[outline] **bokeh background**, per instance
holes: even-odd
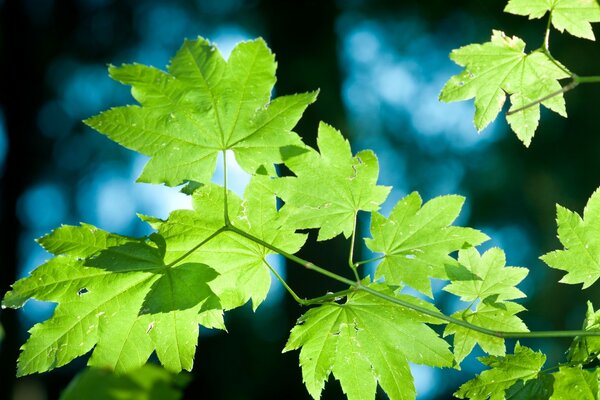
[[[107,108],[133,102],[127,88],[107,78],[106,65],[137,61],[163,68],[185,38],[205,36],[227,54],[238,41],[263,36],[279,59],[277,94],[288,94],[321,88],[319,100],[311,106],[296,130],[312,145],[320,119],[340,128],[351,139],[354,151],[369,147],[379,154],[382,184],[395,186],[382,211],[387,214],[399,198],[417,189],[425,199],[454,192],[468,197],[459,223],[481,229],[494,239],[483,247],[500,246],[507,252],[508,265],[528,266],[532,272],[520,287],[530,296],[522,303],[531,311],[522,316],[531,329],[578,329],[584,315],[586,298],[600,306],[600,291],[558,284],[561,274],[544,266],[538,256],[559,247],[554,220],[556,202],[580,212],[591,193],[600,185],[600,134],[596,118],[600,87],[585,85],[566,95],[569,120],[543,111],[541,127],[527,150],[508,129],[502,117],[479,135],[472,126],[473,103],[443,104],[436,99],[445,81],[460,70],[446,57],[452,49],[468,43],[488,41],[493,27],[524,38],[533,49],[541,43],[545,23],[502,13],[504,0],[473,1],[361,0],[337,1],[209,0],[0,0],[0,295],[49,256],[33,240],[63,223],[74,224],[85,221],[122,234],[143,235],[147,229],[134,217],[136,212],[164,217],[175,208],[189,207],[189,201],[175,189],[133,183],[146,160],[86,128],[80,121]],[[290,329],[303,310],[275,284],[268,300],[255,314],[246,306],[227,315],[228,333],[202,331],[191,381],[184,398],[229,399],[308,399],[302,384],[297,352],[280,354]],[[6,335],[0,347],[0,397],[12,400],[55,399],[85,362],[85,358],[50,373],[14,379],[18,349],[27,337],[27,329],[52,314],[52,305],[30,301],[23,310],[0,310],[0,319]],[[472,355],[458,372],[413,366],[420,399],[444,399],[481,367]],[[581,76],[600,71],[600,53],[596,44],[553,32],[551,42],[554,55]],[[304,248],[301,256],[344,273],[348,244],[340,239]],[[340,287],[293,266],[278,265],[293,287],[305,296],[315,296]],[[570,340],[521,341],[549,353],[549,363],[559,362]],[[322,398],[342,398],[339,385],[331,379]],[[459,306],[441,292],[437,304],[448,313]],[[247,178],[240,172],[231,172],[239,191]],[[361,220],[363,236],[368,236],[367,220]]]

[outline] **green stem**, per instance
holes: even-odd
[[[263,261],[267,266],[273,274],[280,282],[288,292],[294,299],[297,302],[303,305],[305,305],[305,300],[300,298],[295,292],[287,283],[276,270],[276,269],[272,267],[268,261],[264,257]]]
[[[546,29],[545,28],[544,41],[542,47],[547,52],[549,52],[549,40],[551,28],[552,16],[552,12],[550,12],[548,18]]]
[[[376,297],[386,300],[390,302],[421,313],[486,335],[503,338],[551,338],[564,337],[587,336],[600,336],[600,331],[584,331],[580,330],[558,331],[518,332],[497,331],[475,325],[460,319],[454,318],[441,313],[397,298],[363,285],[360,281],[356,282],[329,271],[299,257],[284,251],[234,226],[230,225],[226,229],[284,256],[284,257],[301,265],[308,269],[312,270],[339,282],[347,284],[351,287],[350,291],[364,291]]]
[[[565,93],[575,88],[581,83],[586,82],[581,80],[582,77],[577,77],[578,76],[574,75],[572,81],[568,84],[562,87],[561,89],[551,93],[533,102],[529,103],[522,107],[507,112],[507,115],[511,115],[525,110],[529,108],[539,104],[549,99],[554,97]],[[583,77],[584,78],[590,78],[588,77]],[[594,82],[600,81],[599,80]]]
[[[349,256],[348,260],[348,264],[354,275],[357,282],[360,281],[360,278],[357,271],[357,267],[353,262],[354,255],[355,241],[356,232],[357,224],[357,213],[354,214],[353,228],[351,238],[350,237],[351,242]]]
[[[576,81],[579,83],[599,83],[600,81],[600,76],[575,76],[574,79]]]
[[[330,278],[350,286],[355,286],[356,282],[329,271],[301,258],[276,247],[230,224],[226,229],[233,232],[275,252],[280,254],[286,258],[302,266],[307,269],[315,271]]]
[[[380,260],[385,258],[385,255],[384,255],[361,261],[354,263],[354,264],[357,268],[358,266],[373,262]]]
[[[347,295],[355,291],[355,289],[348,289],[340,291],[333,293],[329,293],[325,295],[317,297],[311,299],[307,299],[303,300],[303,305],[321,304],[333,300],[338,300]]]

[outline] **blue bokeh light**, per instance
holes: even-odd
[[[1,108],[0,111],[0,176],[2,175],[5,161],[6,155],[8,151],[8,140],[5,127],[4,118],[4,114]]]
[[[43,182],[30,187],[26,191],[19,199],[17,205],[17,214],[22,224],[30,229],[40,231],[48,230],[58,225],[65,220],[68,214],[68,205],[64,190],[61,186],[50,182]]]

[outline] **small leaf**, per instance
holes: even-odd
[[[558,31],[562,32],[565,30],[575,36],[591,40],[595,40],[594,34],[590,23],[596,22],[600,22],[600,6],[596,0],[510,0],[504,10],[506,12],[518,15],[527,16],[531,19],[537,19],[542,17],[550,10],[552,24]]]
[[[559,282],[570,284],[583,283],[584,289],[595,283],[600,276],[600,188],[591,195],[584,210],[583,218],[576,213],[557,204],[558,237],[565,250],[557,250],[546,254],[540,257],[549,267],[566,271],[567,273]]]
[[[475,229],[450,226],[458,216],[465,199],[459,196],[443,196],[432,199],[421,207],[422,201],[418,193],[415,192],[399,201],[387,219],[377,212],[373,214],[371,224],[372,239],[365,239],[367,247],[374,252],[383,253],[385,259],[377,266],[376,277],[384,277],[388,285],[400,285],[404,283],[423,293],[432,297],[430,278],[448,279],[447,270],[458,263],[448,254],[467,246],[478,245],[489,238]]]
[[[304,152],[287,158],[285,163],[297,176],[277,179],[272,183],[276,193],[285,203],[281,212],[289,215],[287,222],[299,228],[319,228],[318,240],[328,240],[342,233],[346,238],[350,237],[358,211],[376,211],[388,195],[391,188],[377,185],[379,170],[378,160],[371,150],[363,150],[353,157],[348,141],[344,139],[340,132],[325,123],[320,123],[317,140],[320,153],[307,146]]]
[[[577,336],[574,339],[569,349],[567,356],[570,363],[578,363],[585,364],[592,361],[600,355],[600,337],[596,336]],[[588,331],[600,331],[600,310],[595,312],[592,303],[588,301],[586,314],[582,329]]]
[[[529,54],[525,54],[525,41],[515,36],[510,38],[500,31],[493,31],[491,41],[481,44],[471,44],[452,51],[450,58],[459,65],[465,67],[464,71],[450,79],[441,91],[440,100],[447,102],[460,101],[475,98],[475,126],[479,132],[493,121],[501,110],[508,94],[512,104],[510,111],[514,111],[561,90],[561,86],[558,80],[571,76],[564,67],[556,65],[548,56],[538,50]],[[537,127],[539,119],[539,103],[523,110],[507,116],[507,120],[521,141],[528,147]],[[540,103],[561,115],[566,117],[566,112],[562,92]]]
[[[461,300],[468,302],[478,299],[484,300],[493,296],[496,301],[511,300],[525,297],[525,294],[515,287],[519,283],[523,280],[528,273],[527,268],[517,267],[505,267],[505,254],[500,248],[492,248],[488,250],[482,255],[474,248],[468,248],[470,249],[460,250],[458,260],[460,264],[473,274],[474,279],[455,279],[450,273],[449,276],[452,282],[443,289],[446,291],[461,297]]]

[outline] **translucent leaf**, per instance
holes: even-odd
[[[558,250],[545,254],[541,258],[548,266],[568,272],[559,282],[570,284],[583,283],[583,289],[591,286],[600,276],[600,188],[591,195],[584,210],[583,218],[578,214],[557,204],[557,212],[558,236],[565,250]]]
[[[166,249],[161,237],[155,234],[149,239],[136,239],[112,235],[90,225],[83,225],[79,227],[63,226],[40,240],[45,247],[54,252],[56,256],[35,270],[30,276],[15,283],[3,300],[3,306],[18,308],[29,298],[59,303],[52,316],[45,322],[37,324],[30,330],[31,336],[22,348],[18,364],[18,375],[43,372],[65,364],[93,349],[88,365],[126,372],[143,365],[154,350],[164,366],[171,371],[191,370],[198,337],[198,325],[202,323],[209,327],[223,327],[219,301],[207,283],[217,278],[217,273],[206,265],[192,262],[168,264],[164,262]],[[74,238],[79,239],[79,245],[74,245]]]
[[[328,377],[332,373],[340,382],[349,399],[367,399],[375,397],[377,382],[391,399],[410,399],[416,396],[414,385],[408,362],[440,367],[452,365],[452,355],[448,349],[448,344],[437,335],[426,323],[440,323],[440,321],[363,292],[356,292],[348,297],[344,304],[328,303],[310,310],[302,316],[292,331],[284,352],[301,348],[300,359],[304,383],[313,398],[318,399]],[[410,296],[396,294],[398,298],[430,309],[437,310],[430,304]],[[384,285],[372,284],[373,288],[393,296],[393,292]]]
[[[377,159],[373,152],[369,150],[362,151],[353,156],[348,142],[341,133],[325,123],[320,123],[317,142],[319,147],[319,153],[308,146],[301,152],[289,156],[285,162],[296,176],[277,179],[273,183],[274,190],[285,203],[282,212],[288,215],[288,223],[300,228],[319,228],[318,240],[330,239],[342,233],[348,238],[351,234],[358,211],[376,211],[388,195],[391,188],[377,185],[379,167]]]
[[[449,57],[459,65],[465,67],[464,71],[450,79],[441,91],[440,100],[447,102],[460,101],[475,98],[475,126],[479,132],[493,121],[501,110],[508,94],[512,104],[509,111],[514,111],[561,90],[561,86],[558,80],[570,76],[564,67],[557,65],[545,54],[540,51],[535,51],[529,54],[525,54],[525,42],[516,36],[508,37],[501,31],[493,31],[491,41],[481,44],[471,44],[452,51]],[[521,141],[528,147],[537,128],[540,114],[539,103],[523,110],[507,116],[507,120]],[[541,104],[561,115],[566,116],[565,104],[562,93],[540,102]]]
[[[414,192],[398,202],[387,219],[377,212],[373,214],[371,224],[372,239],[365,239],[368,248],[377,253],[383,253],[384,259],[377,267],[376,276],[385,278],[386,283],[390,285],[400,285],[404,283],[425,294],[432,296],[430,278],[448,279],[448,271],[456,270],[458,264],[449,254],[464,247],[480,244],[489,238],[475,229],[450,226],[458,216],[465,199],[459,196],[443,196],[435,198],[423,205],[419,194]]]
[[[600,6],[596,0],[510,0],[505,8],[505,11],[517,15],[527,16],[531,19],[541,18],[549,11],[551,12],[552,24],[558,31],[562,32],[565,30],[575,36],[591,40],[595,40],[594,34],[590,23],[595,22],[600,22]]]
[[[459,398],[463,399],[467,398],[473,400],[504,400],[506,390],[518,382],[525,382],[536,378],[545,361],[546,357],[542,353],[534,351],[517,343],[515,346],[514,354],[503,357],[498,357],[492,356],[478,358],[481,362],[491,368],[484,371],[476,377],[462,385],[454,395]]]
[[[142,106],[128,106],[113,108],[85,121],[88,125],[122,145],[150,157],[138,181],[174,186],[187,181],[208,182],[213,175],[218,152],[233,150],[239,164],[250,174],[261,168],[272,174],[276,173],[272,164],[282,162],[281,147],[303,147],[302,140],[290,130],[295,126],[307,106],[315,100],[316,92],[281,97],[270,101],[275,78],[276,63],[272,54],[262,39],[240,43],[234,48],[227,63],[216,48],[206,40],[199,38],[195,40],[186,40],[171,62],[166,72],[144,65],[132,64],[109,68],[111,78],[133,87],[132,94]]]

